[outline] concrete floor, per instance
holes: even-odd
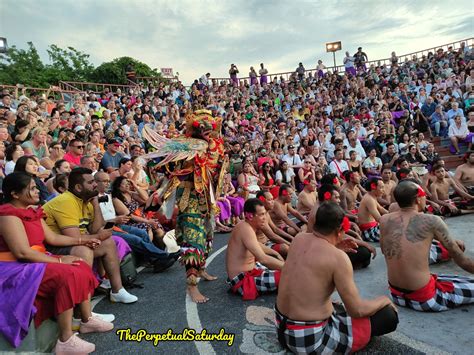
[[[230,235],[215,235],[214,254],[208,270],[220,278],[214,282],[200,282],[200,290],[212,299],[209,303],[196,306],[185,298],[184,269],[177,264],[162,274],[154,274],[146,270],[140,273],[139,281],[145,283],[145,288],[130,290],[140,298],[137,303],[131,305],[113,304],[106,300],[99,302],[95,309],[97,313],[114,313],[117,318],[115,322],[116,329],[110,333],[85,335],[84,338],[96,344],[98,353],[185,353],[189,354],[238,353],[283,353],[276,340],[272,320],[272,310],[275,300],[275,295],[266,295],[254,301],[244,302],[238,297],[229,293],[225,281],[226,277],[224,265],[226,243]],[[473,354],[472,342],[474,331],[474,306],[470,305],[442,313],[420,313],[407,309],[399,308],[400,325],[395,333],[377,338],[361,353],[408,354],[443,354],[447,353],[464,354]],[[160,342],[156,347],[150,342],[120,341],[116,330],[130,328],[132,333],[142,328],[151,333],[164,333],[171,329],[176,333],[186,328],[202,328],[217,334],[222,327],[228,333],[235,333],[234,345],[228,346],[225,341],[203,342]],[[367,269],[355,272],[355,279],[361,294],[365,297],[374,297],[381,294],[387,294],[386,270],[383,258],[380,251],[377,257]],[[452,236],[465,241],[468,255],[474,258],[474,215],[451,218],[447,220]],[[469,275],[451,261],[431,268],[434,273]]]

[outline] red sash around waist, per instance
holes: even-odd
[[[242,287],[243,300],[255,300],[258,296],[258,291],[255,284],[254,277],[259,276],[266,270],[262,269],[258,269],[256,268],[250,271],[244,273],[244,278],[232,287],[232,291],[236,293],[239,288]]]
[[[372,221],[372,222],[361,224],[359,226],[360,230],[363,231],[368,230],[374,227],[378,226],[379,223],[376,221]]]
[[[404,293],[390,286],[389,287],[391,293],[396,296],[415,301],[420,302],[425,302],[434,297],[437,289],[443,292],[453,292],[454,286],[452,282],[444,281],[437,281],[437,275],[432,274],[430,279],[428,283],[423,287],[415,291],[408,293]]]

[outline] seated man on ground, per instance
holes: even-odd
[[[472,201],[474,200],[474,196],[467,193],[460,189],[453,179],[446,177],[445,168],[439,164],[432,169],[437,179],[431,183],[430,189],[433,200],[441,206],[441,214],[444,216],[454,216],[469,213],[474,213],[474,210],[468,210],[467,208],[473,206]],[[451,187],[463,199],[462,201],[458,198],[450,199],[449,192]]]
[[[346,182],[340,190],[341,206],[346,212],[351,214],[352,220],[356,220],[358,211],[358,205],[362,198],[362,194],[359,188],[360,182],[360,174],[357,172],[345,171],[343,176],[344,176]]]
[[[124,215],[117,216],[114,207],[111,195],[106,193],[110,184],[110,179],[108,174],[104,172],[97,172],[94,176],[99,194],[99,205],[105,222],[111,222],[115,224],[113,234],[122,237],[130,246],[133,251],[139,255],[143,256],[145,259],[153,264],[155,273],[161,271],[173,265],[179,253],[171,255],[154,245],[150,239],[148,234],[145,230],[132,226],[126,224],[131,217]]]
[[[298,194],[297,211],[302,215],[306,217],[310,212],[317,200],[316,185],[316,180],[304,180],[303,183],[304,187],[302,191]]]
[[[363,240],[373,242],[378,242],[380,238],[379,221],[381,216],[388,213],[377,201],[384,191],[384,182],[379,178],[372,178],[367,183],[366,189],[368,192],[362,199],[358,213],[359,226],[361,230]]]
[[[299,234],[292,243],[282,274],[275,310],[278,340],[285,349],[295,353],[346,353],[358,351],[365,347],[373,336],[378,336],[392,332],[397,328],[398,316],[394,306],[388,297],[382,296],[372,300],[362,300],[353,279],[353,270],[346,253],[338,248],[344,249],[353,242],[343,240],[345,232],[343,225],[344,211],[335,203],[329,201],[321,204],[317,211],[314,227],[310,232]],[[344,304],[333,302],[330,297],[336,289]]]
[[[52,232],[43,219],[43,211],[41,207],[35,209],[30,207],[39,204],[39,193],[35,183],[30,175],[23,173],[12,173],[6,177],[3,183],[4,204],[0,206],[0,261],[2,272],[2,278],[5,282],[0,291],[2,302],[2,323],[0,329],[4,329],[6,320],[8,328],[16,334],[5,334],[7,339],[17,348],[27,333],[20,334],[28,328],[30,319],[34,314],[35,326],[39,327],[43,321],[54,316],[58,320],[59,336],[55,350],[56,354],[69,353],[89,353],[95,351],[95,345],[78,338],[72,329],[73,308],[78,304],[81,314],[80,333],[103,332],[113,329],[113,324],[91,313],[90,297],[98,283],[89,265],[76,256],[63,256],[47,255],[44,242],[57,246],[79,245],[77,239]],[[101,242],[95,238],[83,242],[93,247]],[[22,329],[16,329],[17,325]]]
[[[127,292],[122,285],[117,249],[114,241],[111,237],[112,229],[103,229],[104,222],[98,200],[98,194],[97,185],[90,169],[82,168],[74,168],[69,175],[68,191],[58,196],[44,205],[44,209],[47,216],[46,223],[56,233],[61,233],[70,237],[77,239],[77,246],[69,247],[48,247],[48,251],[57,255],[74,255],[83,258],[91,267],[95,258],[99,258],[110,281],[112,290],[110,296],[112,302],[132,303],[137,301],[137,297]],[[98,239],[102,242],[97,248],[92,249],[87,246],[90,239]]]
[[[356,225],[350,221],[349,228],[345,233],[345,237],[351,240],[355,243],[354,248],[348,249],[347,252],[353,266],[355,270],[369,266],[371,259],[376,257],[376,249],[369,244],[361,239],[357,231],[353,229]],[[341,201],[340,199],[340,195],[336,186],[332,185],[322,185],[318,192],[318,202],[313,209],[308,217],[308,230],[310,231],[314,229],[316,215],[321,203],[327,201],[336,203],[340,206]]]
[[[280,186],[278,199],[276,199],[273,209],[269,213],[275,225],[289,234],[294,236],[301,231],[303,226],[307,223],[307,219],[297,211],[291,206],[291,200],[294,190],[290,185],[284,184]],[[295,217],[300,221],[299,226],[289,218],[289,213]]]
[[[379,198],[378,202],[385,208],[388,208],[393,201],[393,189],[396,187],[397,183],[392,178],[393,174],[391,168],[386,166],[385,166],[382,171],[382,180],[384,184],[384,190],[383,195]]]
[[[465,159],[465,163],[461,165],[456,168],[455,173],[454,179],[458,182],[463,186],[464,186],[469,194],[474,194],[474,151],[466,153]]]
[[[389,286],[394,303],[420,311],[444,311],[465,304],[474,303],[474,278],[447,275],[439,276],[430,273],[428,262],[433,240],[437,240],[445,247],[456,264],[470,273],[474,273],[474,261],[463,253],[464,243],[456,242],[451,236],[447,226],[440,217],[418,212],[424,209],[426,201],[424,193],[420,186],[411,181],[403,181],[395,188],[394,196],[401,209],[399,211],[382,216],[380,223],[382,236],[381,247],[386,260]]]
[[[449,252],[439,241],[433,240],[430,250],[429,257],[429,264],[435,264],[441,262],[450,260]],[[427,194],[420,185],[419,193],[420,197],[426,196],[426,204],[422,205],[418,205],[418,212],[423,213],[427,210],[426,205],[428,203]],[[400,208],[397,202],[393,202],[390,206],[389,213],[396,212],[400,211]],[[417,184],[419,183],[414,179],[405,179],[400,181],[411,181]],[[464,246],[463,242],[456,240],[456,241],[464,251]],[[419,210],[422,206],[425,210]]]
[[[274,206],[274,202],[273,195],[269,192],[259,191],[257,194],[257,198],[263,203],[266,211],[264,227],[257,229],[257,240],[265,246],[264,250],[269,255],[274,255],[265,250],[269,248],[278,253],[283,257],[286,257],[290,243],[295,238],[282,230],[277,228],[273,222],[268,212],[272,210]]]
[[[266,212],[263,204],[259,199],[253,198],[246,201],[244,207],[245,220],[238,223],[234,228],[228,243],[226,258],[226,268],[228,276],[227,282],[230,286],[233,292],[242,295],[244,300],[252,300],[258,297],[259,293],[277,290],[280,278],[280,273],[283,266],[284,262],[266,254],[257,239],[256,232],[265,226],[265,218]]]

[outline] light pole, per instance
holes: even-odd
[[[336,41],[338,42],[332,42],[326,43],[326,52],[331,52],[333,53],[334,71],[336,71],[336,65],[335,52],[340,50],[342,49],[342,45],[341,41]]]
[[[4,37],[0,37],[0,53],[6,53],[8,48],[7,41],[8,40]]]
[[[7,43],[7,39],[3,37],[0,37],[0,53],[6,53],[8,48]]]

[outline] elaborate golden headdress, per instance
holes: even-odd
[[[216,133],[220,133],[221,129],[222,122],[222,118],[218,116],[215,118],[210,110],[202,109],[203,110],[198,110],[188,114],[186,117],[186,127],[188,134],[200,128],[206,130],[210,130]]]

